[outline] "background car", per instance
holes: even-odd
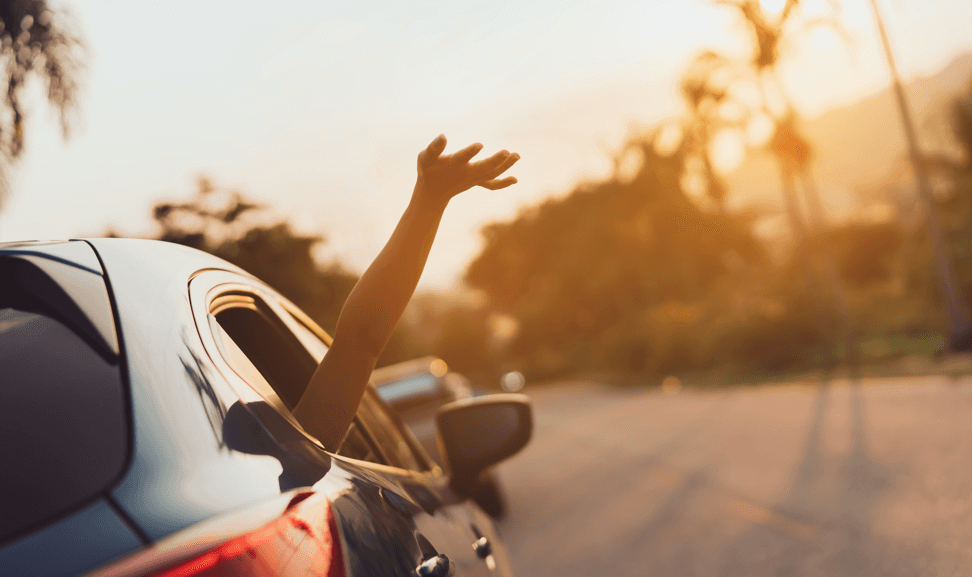
[[[439,464],[441,459],[435,437],[435,412],[442,406],[453,401],[471,398],[475,395],[467,380],[458,373],[449,373],[447,364],[441,359],[430,356],[378,368],[372,374],[371,381],[377,389],[378,395],[397,411],[427,452]]]
[[[459,373],[449,371],[446,363],[441,359],[429,356],[376,369],[372,375],[372,383],[376,386],[378,395],[394,408],[428,454],[438,464],[446,463],[438,446],[436,416],[440,408],[455,401],[473,398],[483,393],[473,389],[469,381]],[[494,518],[499,519],[505,515],[507,508],[506,500],[494,471],[488,470],[481,474],[471,495],[472,499]]]
[[[242,270],[207,254],[168,243],[122,239],[0,245],[0,509],[0,575],[70,575],[93,570],[99,575],[507,575],[507,557],[489,517],[466,499],[481,471],[523,447],[533,426],[529,406],[523,397],[501,396],[456,402],[437,418],[451,475],[444,475],[371,386],[367,390],[343,445],[328,448],[302,430],[290,412],[331,342],[330,337],[288,300]]]

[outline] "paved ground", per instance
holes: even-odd
[[[707,575],[972,575],[972,382],[927,378],[769,387],[706,393],[621,392],[581,382],[526,391],[535,402],[536,432],[528,448],[499,469],[509,496],[512,513],[501,526],[516,576]]]

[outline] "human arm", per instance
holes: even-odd
[[[519,159],[519,155],[501,151],[484,160],[470,162],[482,148],[482,144],[474,144],[450,155],[443,155],[447,139],[440,135],[418,156],[416,182],[410,202],[388,242],[357,283],[345,303],[338,320],[332,345],[317,369],[293,413],[305,430],[314,435],[330,450],[336,450],[350,426],[376,362],[414,291],[423,270],[444,210],[452,197],[476,185],[495,190],[515,184],[514,177],[498,178]]]

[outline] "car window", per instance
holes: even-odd
[[[378,393],[383,400],[394,405],[397,403],[406,402],[411,399],[432,397],[442,393],[442,388],[438,378],[429,372],[410,376],[382,385],[378,389]]]
[[[230,338],[263,377],[288,409],[292,409],[300,399],[316,368],[318,363],[298,338],[260,295],[237,290],[213,299],[211,311],[219,326]],[[228,362],[233,366],[232,355],[227,355],[226,351],[221,351]]]
[[[46,315],[5,306],[0,301],[0,454],[4,455],[0,468],[0,542],[85,504],[106,489],[124,470],[128,452],[128,424],[124,386],[117,363],[111,362],[95,350],[79,332]]]
[[[321,361],[329,348],[327,344],[323,341],[320,335],[323,334],[323,330],[318,327],[311,328],[307,324],[304,319],[297,316],[290,310],[290,306],[285,306],[281,303],[282,308],[286,313],[287,318],[291,321],[288,326],[293,330],[303,344],[318,363]]]
[[[381,464],[389,464],[388,458],[372,434],[362,422],[357,415],[350,427],[348,432],[337,453],[339,455],[359,460]]]
[[[378,396],[370,386],[366,391],[358,410],[357,416],[365,425],[387,457],[390,465],[414,471],[427,471],[431,468],[428,461],[409,432],[404,429],[396,415]]]
[[[305,321],[289,312],[290,306],[280,301],[267,301],[257,294],[241,294],[237,291],[214,300],[213,311],[217,322],[266,380],[289,409],[295,406],[328,348],[315,331],[308,327]],[[417,471],[430,471],[430,463],[409,432],[404,431],[395,414],[374,392],[373,387],[369,387],[337,455]]]

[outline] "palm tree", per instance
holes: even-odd
[[[801,0],[787,0],[778,15],[769,14],[758,0],[715,0],[719,4],[729,5],[737,10],[752,33],[753,55],[749,64],[761,93],[763,110],[773,121],[776,126],[776,132],[770,143],[770,150],[780,162],[784,181],[799,174],[804,184],[804,192],[810,212],[810,227],[823,227],[825,218],[812,176],[811,167],[813,150],[811,144],[800,132],[798,116],[780,81],[777,72],[783,46],[802,29],[823,24],[842,31],[835,17],[798,21],[796,12]],[[784,183],[783,188],[795,191],[794,182]],[[800,205],[795,197],[786,200],[794,206]],[[794,229],[800,226],[794,221]],[[780,103],[774,107],[773,100]]]
[[[82,67],[83,44],[79,36],[71,30],[70,19],[66,13],[50,9],[47,0],[1,0],[0,5],[0,58],[4,71],[2,78],[3,105],[0,111],[0,209],[7,191],[7,174],[10,167],[23,153],[25,111],[23,101],[24,89],[32,77],[44,82],[48,103],[59,112],[62,131],[66,137],[77,102],[79,85],[78,80]]]
[[[923,206],[926,228],[931,242],[941,289],[948,315],[949,348],[958,351],[972,351],[972,322],[952,265],[936,202],[929,186],[926,161],[919,147],[915,125],[902,82],[893,55],[889,38],[878,6],[875,0],[871,0],[871,4],[891,75],[893,88],[913,170],[919,198]]]
[[[696,171],[705,183],[707,196],[716,204],[720,212],[724,212],[727,190],[725,182],[715,169],[711,154],[714,139],[719,132],[725,130],[741,131],[749,119],[748,106],[736,98],[732,91],[732,84],[740,78],[734,62],[713,51],[707,51],[697,55],[683,76],[680,85],[683,99],[688,109],[682,121],[682,146],[688,165],[696,164]],[[733,108],[741,114],[731,117],[724,111],[728,108]]]
[[[834,263],[820,244],[823,240],[826,217],[812,173],[813,147],[799,129],[799,118],[779,79],[777,71],[781,56],[781,49],[801,31],[813,26],[826,25],[843,34],[836,17],[838,6],[832,2],[833,16],[808,20],[797,17],[800,0],[788,0],[776,15],[767,12],[758,0],[714,0],[719,4],[725,4],[736,9],[751,32],[753,51],[748,67],[760,91],[762,111],[775,123],[775,130],[768,147],[779,163],[782,191],[797,250],[811,284],[810,295],[817,308],[824,309],[822,294],[827,292],[838,321],[837,331],[831,331],[829,324],[821,318],[822,330],[837,338],[850,338],[850,328],[847,308]],[[809,218],[804,218],[797,183],[799,179]]]

